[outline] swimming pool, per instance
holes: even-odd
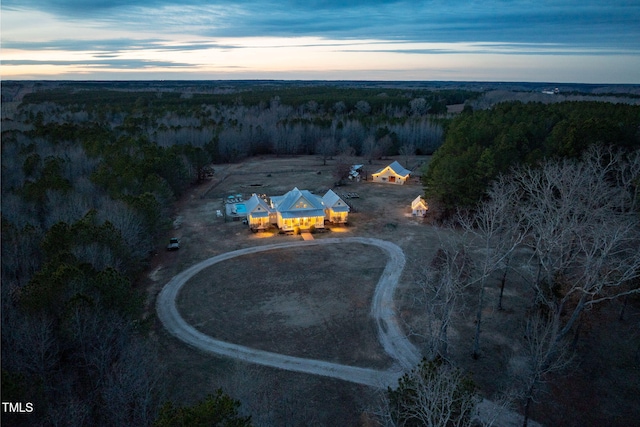
[[[241,204],[235,204],[235,209],[237,214],[246,214],[246,208],[245,204],[239,203]]]

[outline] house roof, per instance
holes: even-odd
[[[387,166],[382,168],[373,174],[373,175],[377,175],[381,173],[387,169],[388,168],[394,173],[397,175],[404,177],[408,176],[412,172],[407,169],[406,169],[396,161],[394,161],[394,162]]]
[[[264,217],[269,215],[272,210],[265,201],[254,193],[249,200],[245,201],[245,205],[248,215],[255,217]]]
[[[418,196],[412,201],[411,205],[413,209],[414,208],[422,205],[423,206],[426,208],[427,208],[427,204],[425,200],[421,197],[423,196]]]
[[[349,212],[350,210],[349,206],[334,192],[330,188],[324,196],[323,196],[322,200],[325,206],[331,209],[336,212]]]
[[[253,212],[247,215],[250,216],[252,218],[264,218],[269,217],[269,212],[261,211],[257,211],[259,212]]]
[[[353,165],[352,165],[350,170],[349,175],[354,178],[357,178],[360,174],[364,165],[362,164],[355,164]]]
[[[283,218],[291,218],[311,216],[324,216],[324,206],[321,198],[313,194],[307,190],[299,190],[297,187],[280,197],[272,197],[271,199],[277,211],[280,212]]]
[[[281,217],[287,219],[291,218],[310,217],[325,217],[324,210],[312,209],[314,210],[294,211],[280,211]]]
[[[345,204],[344,206],[334,206],[330,209],[334,212],[350,212],[350,210],[349,206]]]

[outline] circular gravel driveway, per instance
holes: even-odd
[[[397,321],[393,296],[405,264],[405,257],[401,248],[390,242],[373,238],[349,237],[351,238],[333,238],[272,244],[241,249],[216,256],[203,261],[185,270],[172,278],[163,288],[158,297],[156,305],[158,316],[165,328],[173,335],[184,342],[203,351],[244,361],[287,370],[336,378],[356,383],[385,388],[397,384],[397,380],[404,371],[414,367],[419,363],[421,356],[417,348],[410,342],[402,331]],[[256,349],[215,339],[197,330],[182,318],[176,306],[176,298],[181,288],[187,283],[189,279],[202,270],[215,264],[232,258],[255,253],[296,247],[356,243],[379,247],[388,255],[389,259],[377,283],[371,305],[371,315],[376,323],[378,338],[386,353],[398,363],[387,370],[376,370],[333,363],[320,360],[300,358]]]

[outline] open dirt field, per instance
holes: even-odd
[[[254,348],[300,357],[315,358],[357,366],[384,368],[390,363],[377,341],[375,328],[369,314],[374,287],[386,263],[386,256],[378,249],[363,245],[345,245],[297,248],[247,255],[222,262],[199,273],[178,296],[178,308],[188,322],[199,330],[213,337]]]
[[[188,281],[178,295],[177,304],[181,315],[198,330],[216,338],[262,350],[368,368],[386,369],[392,362],[378,341],[369,312],[373,290],[386,262],[387,255],[376,247],[349,244],[307,248],[295,248],[249,255],[224,261],[202,271]],[[377,391],[369,387],[328,378],[270,368],[215,356],[190,347],[167,333],[158,322],[155,335],[166,361],[175,399],[188,402],[201,398],[219,387],[243,402],[243,408],[253,415],[255,425],[359,425],[362,412],[374,405]],[[319,157],[306,156],[289,158],[254,158],[238,164],[216,166],[214,177],[194,188],[178,203],[172,236],[181,238],[181,250],[171,253],[160,250],[154,258],[144,283],[149,292],[148,312],[154,317],[154,303],[160,289],[174,276],[189,267],[214,256],[239,249],[282,242],[301,241],[302,237],[271,232],[253,233],[239,221],[228,221],[216,215],[227,195],[240,193],[247,199],[253,192],[279,196],[295,186],[321,194],[333,186],[335,161],[329,160],[325,166]],[[420,332],[422,308],[415,298],[421,291],[415,284],[423,267],[436,253],[438,240],[435,228],[410,215],[410,202],[424,191],[418,180],[413,180],[403,186],[362,182],[333,189],[339,193],[357,193],[361,197],[348,200],[356,210],[350,216],[349,226],[314,235],[315,240],[336,237],[373,237],[394,243],[403,250],[407,261],[396,292],[396,308],[408,331]],[[516,339],[521,332],[521,319],[532,295],[514,274],[505,292],[504,311],[496,310],[497,280],[488,285],[483,323],[482,357],[474,361],[470,356],[474,324],[475,293],[470,294],[463,309],[457,314],[451,332],[450,350],[454,361],[469,372],[488,398],[508,384],[507,368],[509,357],[517,350]],[[577,398],[569,387],[553,391],[552,405],[562,406]],[[624,421],[640,414],[637,403],[627,393]],[[633,344],[620,349],[622,364],[626,369],[633,356]],[[542,416],[547,407],[534,408],[533,417],[552,425],[557,418]],[[413,157],[395,159],[411,168],[429,159]],[[614,331],[621,337],[629,336],[632,326],[630,322]],[[394,159],[365,166],[370,174]],[[626,316],[638,322],[637,311],[632,305]],[[418,348],[424,345],[419,336],[408,334]],[[596,333],[598,325],[590,323],[584,335]],[[603,374],[602,382],[615,383],[616,379]],[[577,413],[574,425],[586,425]]]

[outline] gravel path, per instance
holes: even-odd
[[[193,266],[173,277],[164,287],[159,294],[156,305],[158,316],[166,329],[177,338],[196,348],[219,355],[235,358],[244,361],[294,371],[336,378],[347,381],[382,388],[396,385],[398,379],[404,372],[416,366],[421,359],[420,351],[406,338],[397,321],[393,296],[405,264],[405,257],[401,248],[391,242],[372,238],[351,237],[353,238],[334,238],[273,244],[242,249],[212,257]],[[180,315],[176,306],[176,296],[189,279],[202,270],[219,262],[240,256],[261,252],[296,247],[336,244],[357,243],[376,246],[384,250],[390,258],[376,286],[371,308],[371,315],[376,322],[379,340],[387,354],[398,362],[391,369],[384,371],[350,366],[318,360],[301,358],[259,350],[215,339],[197,330],[186,322]]]

